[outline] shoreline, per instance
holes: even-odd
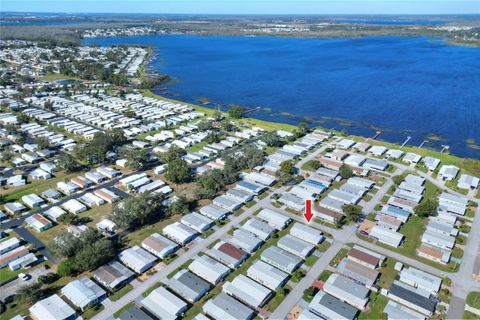
[[[374,140],[368,137],[350,134],[320,126],[315,126],[314,129],[332,132],[340,136],[357,141],[365,141],[372,145],[381,145],[391,149],[399,149],[405,152],[411,152],[416,153],[422,156],[429,156],[437,158],[441,160],[443,164],[450,164],[458,166],[462,170],[476,176],[480,176],[480,160],[466,157],[462,157],[447,153],[442,153],[432,149],[423,147],[405,146],[403,147],[399,144],[381,140]],[[258,126],[267,130],[292,130],[297,127],[294,125],[277,122],[267,121],[250,117],[246,117],[239,120]],[[198,111],[203,112],[208,115],[212,115],[216,110],[210,108],[187,102],[166,97],[152,92],[151,89],[140,90],[140,92],[146,96],[166,100],[171,102],[185,104],[193,108]]]

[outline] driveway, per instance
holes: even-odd
[[[38,277],[49,272],[44,266],[42,266],[31,270],[27,269],[22,273],[28,274],[31,276],[29,280],[25,281],[18,279],[12,281],[0,287],[0,300],[3,301],[7,298],[14,295],[20,288],[33,284],[37,281]]]

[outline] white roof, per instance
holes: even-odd
[[[197,233],[195,230],[189,227],[178,222],[175,222],[163,228],[163,233],[168,237],[182,244],[187,243],[190,238],[194,237]]]
[[[213,284],[217,284],[223,277],[229,273],[230,269],[224,265],[209,256],[203,255],[204,256],[199,256],[194,259],[192,263],[188,267],[188,269],[197,275],[201,277],[207,281]]]
[[[37,319],[54,319],[58,320],[65,319],[69,318],[75,315],[75,311],[64,301],[56,294],[51,296],[34,304],[33,306],[29,308],[31,315]]]
[[[141,301],[144,306],[156,316],[162,319],[174,319],[178,317],[187,306],[187,303],[186,303],[163,287],[159,287],[151,292],[146,298]]]
[[[224,292],[235,297],[251,306],[256,307],[261,307],[271,293],[269,289],[252,280],[244,275],[240,274],[231,282],[226,282],[222,287]]]
[[[287,278],[288,274],[260,260],[256,260],[250,267],[247,271],[247,275],[254,280],[260,283],[270,289],[275,290],[282,285]]]
[[[291,219],[283,214],[279,212],[266,208],[264,209],[263,209],[258,213],[257,217],[267,222],[268,224],[277,229],[282,229],[286,227]]]
[[[89,305],[91,302],[95,301],[107,293],[98,285],[87,277],[84,276],[69,283],[63,287],[61,291],[63,295],[67,297],[72,303],[82,309]]]

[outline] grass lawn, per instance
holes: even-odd
[[[347,256],[349,250],[345,248],[341,248],[336,255],[329,263],[329,264],[331,267],[335,267],[339,264],[341,260]]]
[[[320,252],[324,252],[328,250],[328,249],[331,245],[331,243],[327,241],[324,240],[319,246],[318,244],[318,249]]]
[[[451,252],[452,257],[460,259],[463,258],[464,252],[462,249],[455,247],[454,249],[453,247],[452,254]]]
[[[23,272],[26,273],[30,272],[35,269],[43,266],[46,264],[46,260],[36,265],[31,268],[26,270],[24,269],[20,269],[13,271],[9,270],[11,269],[7,267],[0,269],[0,285],[1,285],[14,279],[17,278],[18,274]]]
[[[5,202],[18,201],[22,196],[27,195],[33,193],[40,195],[44,191],[50,188],[56,188],[57,182],[63,181],[79,175],[79,173],[66,174],[62,172],[57,172],[54,177],[48,180],[35,180],[31,183],[24,186],[12,188],[4,189],[0,189],[0,195],[5,195]]]
[[[263,308],[267,310],[268,311],[272,312],[280,305],[287,295],[291,292],[292,288],[290,286],[286,285],[282,288],[280,288],[275,291],[275,295],[274,296]]]
[[[397,262],[395,259],[391,258],[387,258],[386,263],[382,266],[380,270],[379,270],[381,274],[380,276],[379,283],[380,287],[389,289],[398,275],[398,271],[394,270],[395,263]]]
[[[27,309],[31,306],[27,303],[21,303],[19,304],[15,302],[11,302],[11,303],[6,304],[6,308],[5,312],[0,315],[0,319],[10,319],[17,315],[21,315],[25,316],[29,315],[29,310]]]
[[[312,159],[307,161],[302,165],[301,170],[312,171],[316,171],[320,166],[321,165],[319,161],[314,159]]]
[[[310,255],[310,256],[306,258],[304,262],[306,266],[312,267],[316,262],[319,258],[319,257],[313,254]]]
[[[118,318],[122,313],[131,307],[134,306],[134,302],[132,302],[134,301],[130,302],[124,306],[116,312],[113,315],[114,318]]]
[[[479,308],[480,310],[480,292],[476,291],[473,291],[469,293],[466,300],[466,303],[470,306],[474,308]]]
[[[142,293],[143,298],[144,297],[147,297],[150,293],[161,286],[163,285],[159,282],[156,283],[152,286]]]
[[[121,288],[113,293],[113,294],[109,296],[109,299],[113,301],[117,301],[118,300],[124,295],[133,289],[133,286],[129,284],[127,284]]]
[[[80,78],[75,77],[66,75],[59,73],[47,73],[46,75],[39,77],[39,80],[53,81],[60,80],[80,80]]]
[[[318,280],[325,282],[326,282],[332,273],[332,272],[328,270],[325,270],[319,275]]]
[[[383,311],[385,307],[388,302],[388,298],[385,297],[378,293],[374,294],[372,293],[370,301],[368,305],[367,304],[368,311],[366,312],[361,312],[358,318],[359,319],[387,319],[385,313],[384,315]]]
[[[181,219],[181,215],[176,215],[166,219],[162,219],[154,224],[147,226],[135,231],[128,234],[125,238],[129,246],[137,245],[141,243],[145,238],[156,232],[161,233],[161,231],[165,226]]]
[[[187,268],[192,262],[194,260],[190,259],[188,260],[177,268],[167,275],[167,278],[170,279],[177,273],[182,270]]]
[[[464,311],[463,318],[465,320],[478,320],[478,316],[473,313],[472,313],[468,311]]]
[[[104,307],[102,304],[98,304],[93,307],[89,308],[82,313],[82,317],[87,320],[93,318],[93,317],[104,309]]]
[[[445,288],[444,288],[440,290],[438,296],[440,300],[446,303],[449,303],[452,297],[452,294],[449,289]]]

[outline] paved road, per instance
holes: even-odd
[[[342,248],[343,244],[338,241],[334,241],[328,250],[322,254],[303,279],[298,283],[297,283],[293,289],[284,300],[271,315],[268,319],[285,319],[289,312],[302,297],[305,290],[310,287],[312,283],[316,280],[320,273],[328,267],[329,263],[341,248]]]
[[[0,300],[3,301],[7,298],[14,295],[21,288],[32,284],[36,282],[39,276],[47,273],[50,271],[42,267],[29,271],[29,269],[25,269],[24,273],[32,276],[26,281],[19,279],[14,280],[2,286],[0,292]]]
[[[271,201],[270,197],[266,197],[250,208],[249,208],[239,216],[230,216],[231,221],[216,231],[206,239],[197,244],[184,253],[175,260],[133,289],[118,300],[107,305],[105,307],[102,311],[93,318],[95,320],[101,320],[109,318],[113,314],[131,301],[133,301],[145,291],[156,283],[165,279],[167,275],[179,267],[188,260],[194,258],[199,252],[204,252],[211,243],[226,236],[229,230],[241,222],[246,218],[250,217],[255,211],[268,205]],[[287,187],[281,187],[276,191],[282,193]]]

